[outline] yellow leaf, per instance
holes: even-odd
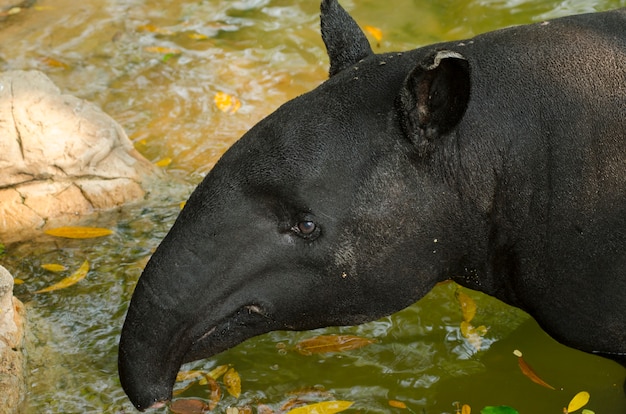
[[[231,367],[224,375],[223,381],[229,394],[236,398],[239,398],[241,391],[241,380],[239,374]]]
[[[377,42],[380,43],[383,37],[383,34],[381,29],[373,26],[364,26],[364,30],[371,35],[372,35]]]
[[[49,57],[42,57],[40,59],[42,63],[50,67],[56,68],[69,69],[70,65],[67,64],[56,59]]]
[[[194,32],[193,33],[189,33],[187,36],[191,39],[196,40],[205,40],[209,38],[208,36],[200,33]]]
[[[477,307],[475,301],[469,296],[463,292],[459,290],[455,291],[455,296],[460,305],[464,321],[469,322],[475,317]]]
[[[143,49],[147,52],[168,55],[180,55],[182,52],[178,49],[166,47],[154,46],[148,46]]]
[[[61,272],[67,270],[67,267],[60,264],[48,263],[46,264],[42,264],[41,267],[46,270],[53,272]]]
[[[18,278],[14,278],[14,283],[15,285],[19,285],[24,284],[24,280]]]
[[[78,239],[96,238],[98,237],[107,236],[113,233],[113,231],[109,229],[92,227],[58,227],[60,228],[49,229],[44,231],[44,233],[53,236],[58,237]]]
[[[482,338],[486,333],[488,329],[484,326],[480,326],[476,328],[466,321],[462,321],[460,325],[460,330],[462,334],[473,347],[478,351],[480,351],[482,344]]]
[[[388,403],[391,407],[405,409],[407,408],[406,404],[400,401],[394,400],[389,400]]]
[[[164,168],[170,165],[172,161],[172,159],[168,157],[167,157],[160,160],[155,163],[156,166]]]
[[[464,404],[461,409],[461,414],[471,414],[471,407],[469,405],[465,404]]]
[[[360,348],[376,342],[375,340],[352,335],[322,335],[300,341],[296,346],[296,350],[303,355],[310,355],[320,353],[337,352],[341,352]]]
[[[214,97],[214,101],[219,110],[223,112],[232,114],[238,111],[241,106],[241,102],[235,97],[231,95],[227,94],[223,92],[218,92]]]
[[[198,379],[199,378],[203,378],[205,374],[203,371],[199,370],[192,370],[188,371],[182,371],[177,374],[176,379],[177,382],[192,380]]]
[[[206,378],[203,378],[207,376],[215,380],[216,380],[223,375],[228,371],[229,367],[228,365],[222,365],[215,368],[208,373],[203,373],[203,377],[199,382],[199,385],[206,385],[208,382]]]
[[[344,411],[354,404],[353,402],[347,401],[330,401],[328,402],[324,402],[308,405],[290,410],[287,414],[334,414],[339,412]]]
[[[556,389],[547,383],[538,376],[532,368],[524,359],[521,355],[521,352],[518,351],[517,356],[519,353],[518,360],[518,364],[522,373],[526,376],[532,381],[548,389],[554,390]]]
[[[173,32],[167,29],[162,28],[152,24],[147,24],[138,27],[137,30],[140,31],[154,33],[164,35],[170,35],[174,34]]]
[[[568,405],[567,409],[567,413],[571,413],[583,407],[590,401],[590,395],[587,391],[583,391],[576,394],[573,398]]]
[[[85,278],[89,270],[89,262],[85,261],[76,272],[66,278],[63,279],[57,283],[50,286],[46,288],[36,291],[35,293],[43,293],[57,290],[61,289],[66,288],[75,284],[81,280]]]
[[[182,210],[185,206],[186,205],[186,201],[184,201],[179,204],[179,208]]]

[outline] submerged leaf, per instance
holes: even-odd
[[[354,402],[346,401],[331,401],[327,402],[324,402],[308,405],[290,410],[287,414],[334,414],[345,410],[352,406]]]
[[[407,405],[403,402],[395,400],[389,400],[388,403],[391,407],[405,409],[407,408]]]
[[[337,352],[341,352],[360,348],[376,342],[375,340],[352,335],[322,335],[300,341],[296,346],[298,352],[304,355],[310,355],[320,353]]]
[[[60,227],[52,229],[45,230],[44,233],[53,236],[58,237],[78,239],[96,238],[99,237],[107,236],[113,233],[113,231],[109,229],[104,228],[88,227],[79,227],[77,226],[73,227],[69,226],[67,227]]]
[[[487,406],[482,409],[480,413],[483,414],[518,414],[520,413],[516,410],[508,406]]]
[[[476,313],[477,306],[474,300],[470,296],[459,290],[455,291],[455,296],[460,305],[464,321],[471,322],[474,317]]]
[[[43,57],[39,59],[42,63],[49,67],[55,68],[68,69],[70,68],[70,65],[54,58],[50,57]]]
[[[207,412],[209,409],[208,405],[202,400],[192,399],[180,399],[172,402],[169,407],[172,413],[179,414],[199,414]]]
[[[203,378],[206,373],[200,370],[191,370],[189,371],[181,371],[177,374],[176,379],[177,382],[192,380]]]
[[[220,400],[222,396],[222,392],[220,387],[216,380],[211,377],[207,375],[205,376],[209,389],[210,397],[210,401],[208,405],[210,410],[215,409]]]
[[[81,280],[85,278],[89,270],[89,262],[85,261],[76,272],[60,281],[59,282],[48,287],[37,291],[34,293],[43,293],[57,290],[61,289],[66,288],[75,284]]]
[[[179,55],[182,53],[179,49],[167,47],[155,46],[148,46],[143,49],[147,52],[160,54],[169,55]]]
[[[526,376],[532,381],[548,389],[555,390],[555,388],[540,378],[535,372],[532,368],[524,359],[519,350],[516,354],[518,357],[518,364],[522,373]]]
[[[241,380],[239,374],[231,367],[224,375],[223,381],[229,394],[236,398],[239,398],[241,391]]]
[[[571,413],[583,407],[590,401],[590,395],[587,391],[583,391],[576,394],[573,398],[568,405],[566,413]]]

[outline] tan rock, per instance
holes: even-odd
[[[144,188],[147,178],[155,175],[157,169],[137,152],[119,124],[93,104],[69,95],[65,95],[40,71],[13,71],[0,74],[0,201],[0,240],[7,242],[28,238],[42,229],[60,223],[66,224],[94,211],[108,209],[143,198],[145,194]]]
[[[23,304],[13,296],[13,277],[4,267],[0,266],[0,414],[12,414],[17,412],[25,397],[24,364],[23,350],[24,340],[24,331],[23,327],[24,309]]]

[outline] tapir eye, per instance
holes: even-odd
[[[297,223],[293,228],[292,226],[292,231],[298,235],[306,239],[311,240],[317,237],[320,233],[320,229],[318,225],[314,221],[308,220],[302,220]]]
[[[316,229],[316,224],[312,221],[300,221],[297,226],[300,233],[304,235],[309,235],[313,233]]]

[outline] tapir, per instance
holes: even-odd
[[[176,375],[182,363],[212,356],[257,335],[276,330],[305,330],[328,326],[360,324],[396,312],[420,299],[438,282],[449,279],[495,297],[532,315],[546,332],[565,345],[609,358],[626,366],[626,9],[573,16],[490,32],[468,40],[440,43],[405,52],[375,54],[354,19],[334,0],[321,1],[321,32],[330,60],[330,78],[311,91],[288,102],[252,128],[226,152],[193,193],[137,282],[122,330],[119,347],[119,375],[124,390],[138,410],[161,406],[171,398]]]

